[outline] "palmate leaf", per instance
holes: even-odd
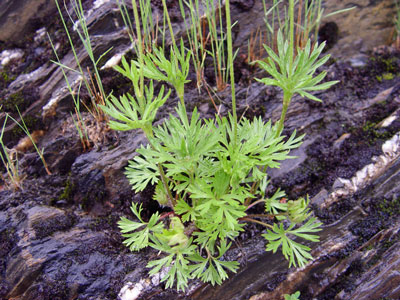
[[[190,266],[192,278],[200,278],[203,282],[209,282],[213,285],[222,283],[222,281],[228,278],[227,270],[231,272],[236,273],[239,266],[239,263],[235,261],[225,261],[220,259],[230,247],[231,243],[227,244],[225,240],[221,240],[221,244],[218,248],[218,256],[214,257],[210,255],[206,258],[204,258],[197,252],[196,252],[188,258],[196,264]]]
[[[158,95],[154,97],[154,89],[152,80],[149,85],[144,87],[144,95],[142,95],[138,86],[139,71],[135,65],[134,61],[132,61],[130,67],[125,59],[122,59],[123,67],[116,67],[115,69],[132,80],[134,87],[135,97],[128,93],[118,98],[117,98],[112,95],[106,99],[106,105],[98,105],[102,110],[114,119],[109,121],[110,128],[117,130],[123,131],[141,128],[146,132],[154,120],[158,110],[167,100],[172,90],[169,90],[165,95],[164,90],[166,89],[162,86]]]
[[[320,230],[321,223],[317,222],[315,218],[311,218],[308,222],[299,228],[293,229],[295,225],[293,224],[289,226],[289,228],[285,230],[282,223],[280,225],[274,224],[273,228],[263,235],[268,241],[266,251],[273,251],[274,254],[281,245],[282,247],[282,252],[285,258],[289,260],[289,267],[293,265],[303,267],[308,261],[312,259],[310,252],[310,248],[306,246],[296,242],[288,237],[288,233],[296,236],[310,241],[315,242],[319,241],[319,237],[316,235],[310,233],[319,232]]]
[[[265,211],[270,214],[277,214],[281,212],[287,211],[287,203],[281,203],[280,200],[285,196],[285,192],[278,189],[274,194],[274,195],[270,197],[265,199]],[[282,216],[277,216],[277,220],[281,220],[286,218]]]
[[[289,200],[287,204],[287,209],[289,218],[291,222],[296,223],[300,223],[306,220],[311,214],[311,212],[309,212],[308,203],[309,205],[309,198],[307,195],[306,199],[302,198],[300,198],[296,200]]]
[[[326,71],[321,72],[318,76],[313,76],[317,69],[328,61],[329,55],[319,58],[325,46],[325,42],[320,44],[316,43],[312,48],[310,39],[303,49],[297,49],[297,55],[292,64],[290,64],[290,51],[288,41],[284,41],[282,32],[279,30],[277,39],[278,55],[270,47],[263,45],[269,55],[266,61],[258,61],[258,65],[273,77],[271,78],[256,79],[257,81],[262,82],[267,85],[279,86],[287,93],[291,95],[297,93],[304,97],[308,98],[315,101],[321,101],[319,98],[309,93],[311,91],[323,90],[327,89],[339,81],[331,81],[319,84],[326,76]]]
[[[163,184],[161,180],[157,183],[153,197],[153,200],[155,200],[161,205],[167,205],[168,201],[169,201],[167,192],[166,192]]]
[[[191,52],[186,50],[181,39],[181,47],[180,51],[177,46],[171,46],[170,53],[172,54],[170,59],[166,58],[164,49],[160,48],[153,48],[153,53],[148,52],[143,56],[144,60],[143,72],[145,77],[159,81],[166,81],[173,85],[179,94],[183,93],[184,84],[190,81],[186,80],[189,70],[189,61],[191,56]],[[140,62],[135,61],[136,66],[140,69]]]
[[[136,156],[133,160],[129,161],[129,165],[126,168],[125,173],[129,181],[132,186],[132,188],[135,192],[139,192],[144,190],[149,183],[154,184],[158,183],[159,179],[159,169],[155,161],[152,157],[144,157]],[[147,145],[146,148],[142,146],[141,150],[142,149],[150,149],[150,145]]]
[[[158,223],[159,219],[159,214],[157,213],[153,214],[148,222],[144,222],[141,217],[142,206],[140,204],[139,209],[136,203],[132,203],[131,210],[134,214],[139,220],[139,222],[133,221],[126,218],[122,217],[118,224],[124,238],[126,238],[123,243],[133,251],[137,251],[144,248],[148,246],[152,234],[156,234],[162,232],[163,228],[163,223]],[[143,228],[139,231],[135,231],[141,228]]]
[[[178,217],[172,217],[170,223],[170,225],[169,229],[165,229],[160,233],[155,233],[155,237],[160,241],[167,244],[167,245],[171,247],[171,251],[176,251],[186,247],[188,244],[189,240],[185,233],[184,232],[184,226],[181,221]]]
[[[185,222],[191,221],[195,221],[200,214],[199,213],[196,209],[196,208],[191,206],[185,201],[181,199],[179,199],[178,198],[177,203],[174,208],[175,213],[181,215],[182,221]]]
[[[300,292],[301,291],[297,291],[296,293],[290,295],[286,294],[284,295],[284,299],[287,300],[299,300]]]
[[[163,268],[168,271],[161,280],[162,282],[166,281],[166,288],[171,288],[176,282],[177,290],[185,290],[188,281],[191,277],[190,273],[191,271],[189,266],[190,262],[187,258],[195,253],[196,246],[192,244],[192,239],[188,240],[186,247],[172,247],[166,242],[153,237],[151,245],[154,248],[160,251],[164,252],[168,254],[166,257],[156,260],[150,261],[147,265],[148,268],[152,268],[148,274],[153,275],[161,271],[162,267]]]
[[[255,118],[251,121],[244,117],[238,127],[236,141],[236,146],[234,143],[235,139],[231,124],[232,120],[229,118],[224,118],[217,124],[221,129],[221,142],[222,148],[217,154],[218,159],[224,171],[232,177],[231,182],[232,186],[252,180],[256,181],[261,180],[266,174],[264,169],[263,173],[259,167],[278,168],[281,161],[295,157],[289,155],[290,150],[297,148],[301,145],[304,135],[296,137],[296,131],[294,131],[287,141],[283,141],[284,136],[277,134],[277,125],[272,125],[271,121],[266,123],[260,118]]]
[[[218,145],[220,138],[219,130],[215,125],[213,121],[205,121],[203,125],[196,108],[194,109],[189,123],[186,124],[185,110],[179,102],[177,110],[179,118],[172,115],[160,126],[154,129],[154,135],[160,145],[155,147],[158,152],[153,155],[163,160],[163,164],[166,169],[167,176],[179,176],[183,173],[194,173],[199,164],[205,157],[210,156],[219,149]]]

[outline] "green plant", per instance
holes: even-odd
[[[340,10],[327,14],[324,13],[324,9],[322,4],[322,0],[313,0],[309,1],[299,0],[297,2],[296,13],[297,15],[294,46],[295,52],[298,48],[302,49],[310,39],[314,41],[318,41],[318,33],[322,20],[329,17],[352,10],[355,7],[352,7]],[[284,39],[289,39],[291,33],[289,32],[291,27],[289,23],[289,18],[288,16],[289,10],[287,1],[277,0],[273,0],[269,8],[266,4],[267,1],[263,0],[263,5],[265,18],[264,19],[266,27],[265,38],[266,36],[266,44],[276,52],[277,46],[277,37],[276,33],[280,31]],[[249,62],[253,62],[250,59]]]
[[[208,85],[203,76],[205,64],[205,60],[207,56],[211,58],[213,63],[217,91],[221,91],[225,89],[229,80],[230,66],[227,59],[226,43],[227,41],[227,33],[223,27],[224,21],[222,0],[215,1],[207,0],[180,0],[179,4],[184,21],[190,49],[192,53],[192,59],[197,78],[197,85],[199,89],[203,85]],[[185,6],[188,8],[190,17],[188,21],[185,12]],[[233,56],[235,57],[239,50],[238,48]]]
[[[227,49],[232,98],[232,112],[227,116],[214,119],[201,119],[196,107],[190,116],[186,111],[184,96],[184,86],[187,77],[191,52],[186,52],[182,44],[180,50],[173,41],[169,58],[160,50],[150,53],[139,52],[138,60],[133,60],[129,63],[124,59],[116,70],[132,80],[135,95],[126,94],[118,98],[111,96],[101,108],[113,118],[109,127],[118,130],[142,129],[149,143],[137,149],[138,156],[129,162],[126,174],[135,192],[143,191],[148,185],[155,185],[154,200],[171,209],[168,213],[155,213],[146,221],[142,216],[142,205],[132,203],[131,209],[138,221],[133,221],[123,217],[119,223],[126,245],[134,252],[149,246],[164,254],[161,258],[150,261],[147,266],[151,269],[150,274],[155,274],[164,268],[167,274],[162,278],[168,288],[176,284],[178,290],[184,290],[192,277],[218,285],[240,266],[238,262],[226,260],[225,254],[234,239],[245,229],[245,222],[253,222],[264,226],[268,230],[263,235],[267,242],[266,250],[276,252],[279,247],[291,266],[303,266],[311,259],[310,248],[297,241],[294,237],[316,242],[321,225],[307,208],[310,200],[302,198],[288,201],[281,201],[285,194],[279,190],[270,198],[265,193],[268,182],[267,168],[279,168],[281,161],[292,158],[288,152],[300,146],[303,136],[296,137],[296,131],[286,140],[282,133],[286,112],[292,98],[296,93],[314,100],[320,100],[308,92],[328,88],[336,82],[320,83],[325,76],[325,71],[314,77],[317,68],[327,61],[328,57],[318,59],[324,45],[311,48],[310,43],[294,58],[294,0],[290,0],[289,13],[289,41],[283,39],[282,33],[278,34],[278,55],[266,46],[271,58],[266,62],[259,62],[272,77],[259,80],[267,84],[277,85],[284,90],[284,107],[280,120],[276,125],[258,118],[251,120],[244,117],[238,119],[236,108],[230,11],[229,0],[225,3]],[[180,99],[176,109],[176,115],[170,115],[162,125],[154,126],[157,110],[162,107],[169,96],[164,87],[155,96],[152,80],[165,81],[174,87]],[[250,214],[248,209],[259,204],[264,204],[265,214]],[[146,86],[142,76],[152,79]],[[172,36],[172,29],[167,18]]]
[[[49,35],[48,37],[57,60],[52,62],[59,66],[62,71],[69,92],[73,100],[75,117],[73,113],[71,113],[72,118],[79,135],[84,150],[91,147],[90,141],[85,123],[82,117],[80,104],[82,103],[97,122],[108,121],[107,117],[98,107],[99,104],[105,104],[106,94],[105,94],[98,68],[99,63],[102,59],[111,49],[108,50],[96,59],[85,18],[81,0],[75,0],[71,1],[72,8],[78,19],[76,26],[76,31],[83,46],[92,64],[94,76],[92,76],[89,67],[85,72],[78,57],[75,46],[67,25],[66,21],[63,16],[61,8],[57,0],[55,2],[69,42],[73,54],[77,69],[74,69],[61,63],[60,59]],[[82,85],[82,81],[90,96],[91,105],[86,105],[80,98],[80,92]],[[81,79],[77,87],[72,86],[65,71],[77,73]],[[64,1],[64,8],[72,24],[75,22]]]
[[[197,86],[199,90],[203,84],[204,78],[203,74],[204,72],[204,65],[207,54],[206,50],[206,46],[209,40],[209,36],[206,34],[206,30],[205,25],[206,25],[205,18],[201,16],[200,9],[199,0],[190,0],[186,1],[182,0],[179,0],[180,11],[183,18],[186,30],[187,39],[192,53],[192,56],[191,56],[196,73],[197,81]],[[187,18],[185,11],[185,5],[188,9],[190,18]]]
[[[6,114],[0,134],[0,147],[1,145],[0,154],[0,158],[6,171],[9,181],[12,183],[10,184],[7,183],[7,179],[1,173],[0,176],[7,188],[11,188],[15,190],[22,189],[22,184],[24,177],[20,173],[17,152],[7,148],[4,143],[3,138],[5,129],[9,115]]]
[[[19,107],[16,107],[20,120],[20,122],[19,122],[14,118],[12,116],[8,115],[9,118],[17,124],[17,126],[21,128],[21,129],[30,140],[32,144],[39,156],[42,162],[47,174],[50,175],[52,174],[48,168],[46,161],[45,161],[43,153],[44,153],[44,149],[40,150],[36,144],[35,140],[30,133],[26,124],[18,108]]]
[[[11,119],[25,134],[29,139],[39,156],[48,175],[51,175],[51,173],[44,158],[43,153],[43,148],[41,151],[37,146],[35,140],[30,133],[26,124],[17,106],[15,109],[18,113],[20,119],[20,123],[6,112],[5,117],[3,124],[0,134],[0,144],[1,148],[0,153],[0,158],[2,163],[6,170],[9,181],[11,181],[11,185],[6,183],[8,182],[1,173],[0,176],[9,189],[10,188],[15,190],[22,189],[22,183],[25,178],[25,176],[21,174],[19,167],[18,154],[18,150],[13,148],[14,149],[8,149],[4,143],[3,138],[6,126],[8,119]],[[0,111],[2,108],[0,106]]]
[[[300,294],[300,292],[298,291],[290,295],[287,295],[289,294],[284,295],[284,299],[287,300],[299,300]]]
[[[152,52],[153,48],[157,46],[158,32],[159,31],[158,24],[158,19],[154,22],[153,18],[153,14],[150,0],[139,0],[139,6],[135,3],[132,5],[137,7],[132,7],[135,16],[135,8],[139,13],[139,18],[135,18],[135,25],[140,25],[142,32],[142,36],[143,38],[141,42],[142,43],[141,47],[148,52]],[[125,25],[132,44],[134,48],[138,51],[137,38],[125,0],[117,0],[117,4],[122,18]],[[165,32],[162,36],[162,42],[164,46]]]

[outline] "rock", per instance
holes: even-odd
[[[353,10],[326,18],[322,20],[322,26],[330,21],[337,25],[339,32],[338,38],[336,44],[328,51],[336,57],[341,58],[348,58],[353,56],[359,54],[360,50],[364,53],[371,50],[378,45],[389,44],[393,28],[393,20],[395,13],[394,5],[392,0],[384,0],[380,1],[370,0],[360,0],[356,1],[348,0],[332,0],[324,2],[324,14],[328,14],[340,10],[352,7],[356,7]]]
[[[0,41],[5,42],[9,42],[17,44],[21,43],[23,39],[22,38],[25,34],[29,33],[36,28],[31,27],[34,20],[48,16],[56,11],[55,1],[49,0],[3,0],[0,4]]]
[[[91,217],[81,214],[79,217],[70,211],[46,206],[35,206],[33,200],[27,200],[17,208],[8,207],[7,213],[0,212],[0,239],[1,269],[3,264],[8,267],[0,273],[0,299],[7,299],[14,298],[24,300],[51,299],[95,299],[99,297],[103,299],[115,299],[122,283],[118,284],[126,274],[141,265],[138,270],[144,269],[145,261],[119,247],[112,246],[117,237],[117,245],[120,245],[119,234],[116,236],[107,230],[96,220]],[[132,274],[132,280],[138,280],[142,273],[137,271],[136,279]],[[1,205],[12,205],[8,198],[7,202],[2,201]],[[30,193],[25,192],[24,199]],[[118,287],[111,288],[110,285]]]
[[[366,66],[368,62],[369,57],[367,55],[363,54],[359,54],[357,55],[352,57],[348,60],[350,64],[353,68],[362,68]]]
[[[13,49],[11,50],[5,50],[0,53],[0,64],[1,66],[5,66],[7,65],[14,60],[17,60],[22,58],[24,54],[24,52],[20,49]]]
[[[361,300],[378,299],[386,298],[387,299],[400,299],[400,243],[396,242],[393,246],[386,250],[380,259],[384,263],[378,263],[372,266],[357,282],[357,289],[349,295],[346,292],[344,297],[339,299],[357,299]]]

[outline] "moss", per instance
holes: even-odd
[[[60,215],[50,219],[42,220],[32,224],[32,226],[36,234],[36,239],[42,239],[53,234],[58,231],[65,231],[71,228],[76,223],[77,217],[72,213],[68,213],[64,215]]]
[[[378,124],[374,122],[368,121],[363,125],[362,130],[364,132],[364,136],[367,138],[367,142],[371,145],[376,144],[374,143],[378,140],[385,140],[390,139],[392,135],[390,131],[388,131],[383,128],[378,127]]]
[[[19,109],[20,108],[23,106],[25,100],[23,95],[22,91],[19,91],[19,92],[12,94],[7,98],[4,100],[3,105],[3,110],[4,108],[7,112],[11,112],[15,113],[17,112],[16,105]]]
[[[395,58],[391,57],[392,58],[382,58],[381,56],[380,60],[381,64],[382,62],[385,67],[385,69],[387,72],[391,72],[395,71],[396,67],[396,62]]]
[[[376,77],[379,82],[391,80],[395,78],[395,75],[392,73],[386,72],[388,73],[384,73],[381,75],[377,75]]]
[[[398,198],[392,198],[394,199],[390,200],[385,199],[377,205],[377,208],[382,212],[391,216],[399,215],[400,213],[400,199]]]
[[[390,80],[394,79],[395,75],[392,73],[384,73],[382,76],[384,80]]]
[[[58,200],[64,200],[68,201],[72,200],[73,193],[75,188],[74,184],[71,183],[70,179],[68,179],[65,184],[64,189],[60,196],[59,196]]]
[[[89,197],[87,194],[86,196],[82,198],[80,205],[80,206],[83,210],[87,210],[89,206]]]
[[[16,77],[8,73],[7,70],[2,70],[4,71],[0,72],[0,80],[2,80],[6,85],[11,82],[15,80]]]

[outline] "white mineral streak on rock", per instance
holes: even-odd
[[[47,111],[49,110],[56,105],[60,97],[59,96],[58,94],[56,97],[51,98],[45,106],[42,107],[43,111]]]
[[[388,117],[383,120],[379,125],[379,126],[383,128],[386,127],[390,126],[397,118],[398,120],[398,116],[394,115],[392,115]]]
[[[24,52],[22,50],[18,49],[14,49],[12,50],[5,50],[0,53],[0,63],[3,67],[4,66],[8,64],[13,60],[19,59],[23,57]]]
[[[341,178],[337,178],[343,185],[343,187],[338,188],[331,193],[325,200],[320,207],[325,208],[337,201],[339,197],[343,196],[347,196],[353,194],[366,186],[382,174],[391,166],[394,161],[400,157],[400,132],[399,132],[383,144],[382,147],[383,154],[377,157],[372,158],[373,163],[367,165],[356,173],[350,180]]]
[[[42,117],[44,118],[55,115],[55,111],[61,99],[63,99],[65,96],[70,94],[70,92],[67,86],[65,86],[59,90],[54,97],[51,98],[47,103],[47,104],[42,107],[43,112],[42,113]],[[74,89],[74,87],[78,86],[83,79],[81,75],[71,84],[71,88]]]
[[[167,267],[163,267],[160,272],[153,275],[149,278],[144,279],[140,279],[140,281],[136,283],[128,282],[123,286],[118,295],[118,300],[132,300],[141,299],[137,297],[139,297],[142,292],[151,289],[151,288],[159,285],[162,279],[170,270],[171,266]]]
[[[119,53],[110,58],[105,64],[105,65],[101,67],[101,70],[114,67],[114,66],[118,65],[121,60],[123,53]]]
[[[127,282],[122,288],[119,294],[118,293],[118,298],[121,300],[137,300],[142,291],[146,289],[150,286],[149,282],[143,279],[138,282],[139,283],[134,284],[130,282]]]
[[[45,27],[43,27],[39,29],[35,32],[34,40],[37,44],[38,43],[42,41],[46,38],[46,35],[47,31]]]
[[[100,7],[104,4],[110,2],[110,0],[96,0],[93,5],[93,9],[96,9]]]

